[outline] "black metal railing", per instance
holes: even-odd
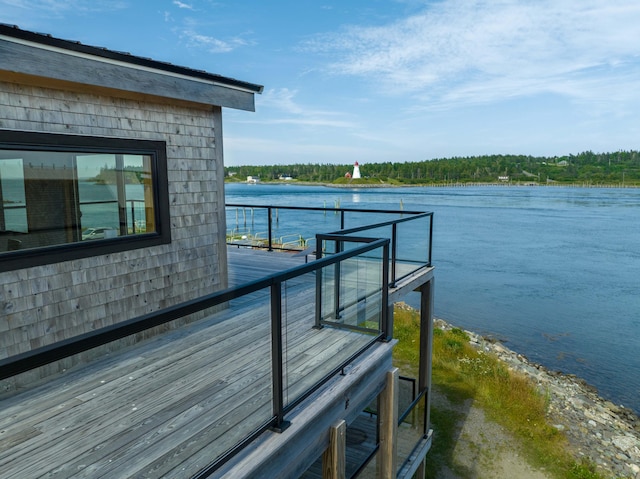
[[[389,284],[393,286],[419,269],[432,266],[433,212],[395,210],[382,210],[347,208],[306,207],[261,205],[254,205],[227,203],[227,226],[232,225],[235,211],[235,228],[231,228],[227,234],[227,244],[231,245],[290,251],[313,250],[318,257],[328,252],[325,241],[329,235],[347,236],[357,234],[365,234],[371,237],[385,237],[390,239],[391,243],[390,271]],[[291,236],[299,226],[280,225],[283,212],[294,212],[297,217],[304,212],[310,219],[304,223],[308,225],[306,230],[298,233],[299,239],[297,247],[276,240],[287,235]],[[308,248],[308,238],[311,234],[311,228],[315,229],[315,244]],[[390,215],[396,217],[390,220],[371,222],[372,217],[376,219]],[[330,252],[334,253],[341,248],[340,241],[332,238],[337,246]],[[334,216],[335,221],[318,221],[321,212],[321,219]],[[318,228],[326,228],[327,234],[317,233]],[[256,217],[256,211],[263,212],[266,216]],[[347,227],[348,223],[362,223]],[[282,234],[275,234],[276,226]],[[300,224],[300,219],[296,217],[296,223]],[[282,223],[288,221],[282,218]],[[403,266],[400,272],[399,264]]]
[[[376,342],[390,337],[392,333],[389,323],[386,290],[383,280],[388,275],[389,239],[353,237],[343,240],[359,243],[356,247],[240,286],[220,291],[110,326],[27,352],[0,360],[0,380],[6,379],[148,330],[214,307],[228,307],[235,300],[266,289],[270,291],[269,298],[271,317],[271,346],[272,416],[264,418],[262,425],[253,431],[249,431],[241,442],[232,445],[208,467],[202,470],[198,477],[206,477],[261,433],[270,428],[280,431],[287,428],[286,414],[293,408],[313,393]],[[286,345],[283,341],[283,285],[287,282],[311,273],[321,278],[325,270],[360,256],[371,255],[375,250],[381,259],[378,266],[382,269],[379,274],[380,282],[374,290],[385,292],[379,302],[378,327],[369,329],[369,337],[364,344],[347,351],[348,357],[325,371],[320,371],[319,379],[304,391],[297,392],[293,399],[286,400],[286,387],[283,376],[285,365],[283,350]],[[322,316],[323,292],[332,286],[321,284],[318,298],[320,303],[316,308],[316,313]]]
[[[146,233],[146,221],[145,200],[129,199],[125,201],[124,211],[127,218],[123,228],[120,228],[120,235]],[[7,233],[22,234],[27,234],[34,231],[33,227],[29,232],[27,227],[26,218],[27,207],[25,203],[16,205],[12,204],[0,205],[0,214],[2,214],[2,210],[24,210],[24,224],[20,227],[26,231],[7,231]],[[97,205],[105,205],[112,204],[116,206],[117,211],[118,200],[101,200],[97,201],[87,201],[78,203],[81,209],[85,207],[89,207]],[[103,227],[108,226],[103,222],[96,224],[84,225],[85,229],[88,228]],[[58,231],[62,228],[41,228],[34,230],[38,232],[53,231]],[[115,223],[111,225],[115,232],[119,228]],[[88,213],[87,209],[85,208],[83,213]],[[136,219],[136,210],[138,213],[138,219]],[[144,223],[144,227],[138,226]],[[128,231],[131,227],[131,232]]]
[[[417,381],[413,378],[400,376],[401,395],[399,407],[398,428],[398,441],[403,446],[398,448],[398,471],[407,468],[409,462],[414,454],[428,438],[428,406],[427,402],[428,388],[418,389]]]

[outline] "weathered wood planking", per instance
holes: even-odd
[[[184,477],[195,473],[265,422],[271,414],[270,341],[268,303],[250,303],[241,311],[226,310],[211,318],[151,340],[70,372],[44,385],[1,401],[0,426],[3,432],[0,442],[0,469],[10,477]],[[302,281],[287,288],[285,332],[285,397],[292,401],[352,353],[354,348],[370,342],[370,336],[329,328],[313,330],[313,289]],[[280,268],[300,263],[299,259],[281,257],[277,263]],[[261,277],[270,272],[267,258],[256,267]],[[245,280],[252,269],[245,264],[242,270]],[[231,268],[239,265],[229,255]]]

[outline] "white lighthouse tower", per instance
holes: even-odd
[[[353,173],[352,175],[352,179],[360,179],[361,177],[359,166],[358,162],[356,161],[354,165]]]

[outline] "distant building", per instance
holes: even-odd
[[[354,165],[354,167],[352,177],[354,179],[360,179],[361,177],[359,166],[358,162],[356,161]]]
[[[498,179],[499,181],[504,182],[508,182],[510,180],[509,176],[499,176]]]
[[[250,184],[255,184],[260,182],[260,178],[256,176],[247,176],[247,178],[246,182]]]

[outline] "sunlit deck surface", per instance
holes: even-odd
[[[37,386],[0,400],[0,475],[4,478],[61,477],[121,478],[128,477],[190,477],[260,426],[272,416],[270,318],[269,302],[261,298],[234,300],[234,306],[196,322],[110,354],[81,367],[74,368]],[[287,283],[285,297],[285,394],[293,399],[334,366],[347,359],[355,346],[368,344],[373,337],[364,333],[332,328],[314,329],[314,278],[312,274]],[[287,269],[304,263],[304,256],[229,248],[229,286],[248,282],[279,270]]]

